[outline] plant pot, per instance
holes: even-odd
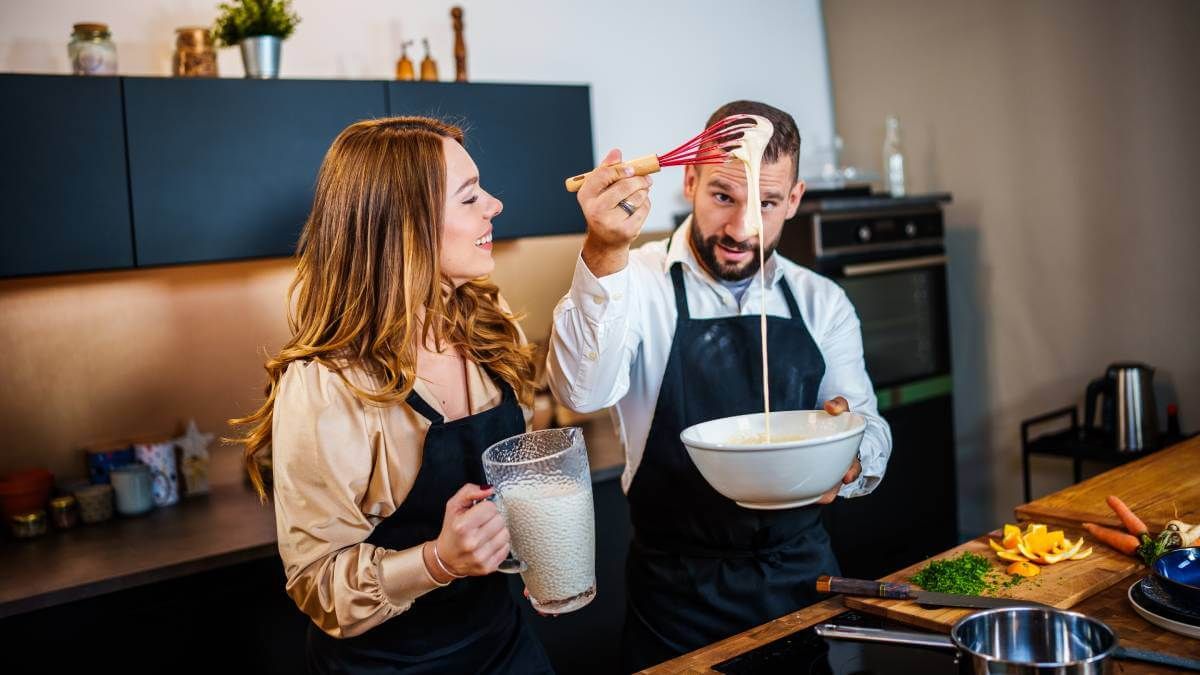
[[[278,79],[279,71],[282,38],[274,36],[257,36],[243,39],[240,43],[246,78],[267,79]]]
[[[33,469],[8,475],[0,479],[0,511],[7,517],[44,508],[49,498],[53,483],[53,475],[46,469]]]

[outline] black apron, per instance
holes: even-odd
[[[463,578],[421,596],[407,610],[359,636],[335,639],[309,623],[306,644],[307,663],[311,673],[553,673],[542,648],[511,598],[504,575],[497,573],[486,576]],[[405,549],[436,538],[442,526],[446,501],[466,483],[485,484],[481,453],[492,444],[525,431],[525,420],[511,388],[499,378],[494,378],[502,393],[502,402],[492,409],[448,422],[414,391],[405,402],[431,423],[423,445],[421,466],[409,494],[394,513],[377,525],[365,542],[393,550]]]
[[[700,422],[763,410],[760,317],[754,314],[695,320],[689,314],[682,264],[676,263],[670,271],[678,315],[671,350],[643,455],[628,493],[634,535],[627,561],[627,608],[623,640],[623,667],[635,671],[707,645],[816,602],[815,577],[840,572],[816,505],[776,511],[746,509],[715,491],[697,470],[678,436],[683,429]],[[824,358],[805,325],[787,281],[779,281],[791,318],[768,316],[770,396],[774,410],[813,409],[825,370]]]

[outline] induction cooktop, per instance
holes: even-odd
[[[870,644],[820,638],[811,627],[779,639],[713,666],[713,670],[730,675],[770,675],[786,673],[790,675],[883,675],[916,673],[932,675],[959,673],[953,651],[885,644]],[[913,632],[912,627],[853,611],[847,611],[822,623],[889,629]]]

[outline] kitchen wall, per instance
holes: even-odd
[[[929,0],[895,3],[884,0],[830,0],[823,3],[838,131],[845,141],[845,161],[879,170],[884,116],[895,112],[901,120],[910,191],[947,190],[955,195],[947,213],[962,533],[966,534],[997,526],[1021,500],[1019,421],[1081,400],[1085,385],[1115,360],[1142,360],[1155,366],[1160,408],[1178,401],[1185,430],[1200,428],[1200,220],[1194,198],[1200,148],[1200,91],[1198,87],[1200,4],[1186,0],[1135,1]],[[1068,461],[1035,458],[1034,494],[1056,490],[1071,481]]]
[[[86,443],[136,434],[169,434],[192,415],[203,430],[227,433],[224,420],[252,409],[262,394],[262,349],[275,350],[287,338],[283,297],[292,272],[286,259],[0,281],[0,471],[45,464],[60,476],[73,477],[83,473],[78,447]],[[477,81],[590,82],[596,156],[617,144],[632,153],[661,151],[695,133],[714,107],[733,98],[763,98],[794,113],[811,147],[829,143],[832,125],[827,68],[818,0],[756,2],[756,14],[732,12],[716,0],[645,3],[627,0],[602,3],[513,1],[464,3],[470,78]],[[217,0],[41,0],[0,3],[0,72],[69,73],[66,48],[72,22],[104,21],[112,28],[123,75],[168,75],[175,26],[211,24]],[[297,0],[294,5],[303,22],[283,49],[282,76],[323,78],[390,78],[402,38],[428,36],[443,79],[453,77],[449,3]],[[497,243],[495,278],[516,310],[526,312],[524,326],[532,339],[546,339],[553,306],[568,286],[581,236],[562,236]],[[668,169],[656,186],[655,211],[648,229],[668,230],[672,212],[685,208],[678,190],[679,169]],[[240,77],[243,69],[236,48],[219,52],[221,76]],[[750,68],[738,42],[748,39],[769,69]],[[419,46],[409,52],[417,63],[424,54]]]

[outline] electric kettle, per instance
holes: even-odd
[[[1145,364],[1133,362],[1122,362],[1110,365],[1104,376],[1089,383],[1086,394],[1084,426],[1087,431],[1095,430],[1095,417],[1098,399],[1103,399],[1100,408],[1101,421],[1099,429],[1104,436],[1112,441],[1114,448],[1121,452],[1136,452],[1157,448],[1159,441],[1159,431],[1153,384],[1153,368]]]

